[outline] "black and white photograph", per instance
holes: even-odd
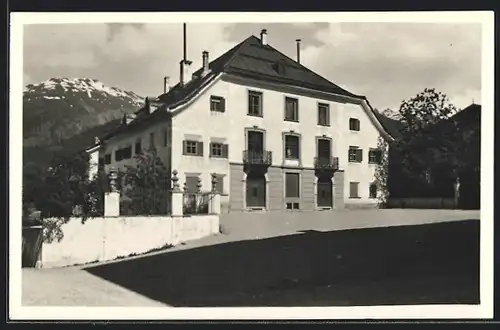
[[[28,320],[59,319],[416,319],[493,318],[493,12],[275,13],[207,13],[11,13],[10,120],[10,317]]]

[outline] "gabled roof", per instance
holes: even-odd
[[[164,110],[176,108],[190,101],[223,73],[261,80],[289,85],[352,98],[365,102],[369,110],[374,113],[375,122],[380,120],[364,96],[354,94],[342,88],[319,75],[269,45],[262,45],[260,39],[252,35],[232,48],[222,55],[209,63],[210,72],[202,77],[203,68],[199,69],[192,74],[197,77],[182,85],[179,83],[170,88],[168,92],[157,97],[162,107],[150,114],[146,105],[136,112],[136,119],[126,126],[117,129],[103,137],[105,139],[120,133],[124,130],[128,130],[148,122],[153,122],[166,115]],[[282,66],[283,70],[275,70],[278,63]],[[381,126],[390,136],[390,131]]]
[[[259,39],[255,36],[251,36],[231,49],[218,58],[212,61],[209,65],[212,74],[227,73],[253,78],[304,87],[335,94],[364,99],[364,97],[349,92],[317,74],[277,50],[269,45],[262,45]],[[183,87],[178,84],[173,87],[168,93],[159,96],[160,100],[164,102],[168,105],[172,105],[178,102],[194,90],[201,87],[209,77],[205,79],[197,79],[189,83]],[[280,73],[276,72],[275,65],[279,62],[284,65],[284,71]],[[201,68],[194,73],[194,75],[200,75],[203,69]]]

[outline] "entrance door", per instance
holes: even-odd
[[[333,187],[331,179],[327,177],[320,177],[318,178],[317,187],[317,206],[320,207],[332,207],[333,205],[333,197],[332,190]]]
[[[248,175],[246,183],[246,203],[247,207],[260,207],[264,208],[266,205],[266,181],[264,175]]]

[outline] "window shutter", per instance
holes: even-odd
[[[362,162],[363,158],[363,150],[361,149],[356,150],[357,154],[358,152],[357,156],[357,160],[360,162]]]
[[[185,140],[181,141],[183,142],[183,155],[187,155],[187,141]]]
[[[225,112],[225,105],[226,107],[225,102],[226,104],[225,99],[226,98],[221,98],[220,100],[221,112]]]
[[[223,147],[222,151],[222,155],[224,158],[228,158],[228,144],[224,144]]]
[[[382,161],[382,151],[380,150],[379,149],[376,153],[376,160],[377,164],[380,164]]]
[[[197,144],[197,152],[198,156],[203,156],[203,141],[199,141]]]

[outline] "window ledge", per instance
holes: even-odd
[[[323,127],[331,127],[331,125],[329,124],[319,124],[319,123],[316,125]]]
[[[284,119],[285,122],[299,123],[299,120]]]
[[[247,113],[247,117],[248,116],[254,117],[263,118],[263,115],[259,115],[251,114]]]
[[[349,199],[361,199],[361,197],[349,197]]]

